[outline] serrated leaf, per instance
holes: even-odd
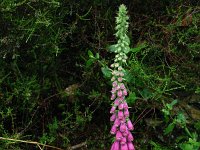
[[[170,123],[166,129],[164,131],[164,135],[166,135],[172,132],[175,126],[175,124],[174,123]]]
[[[106,66],[107,67],[102,67],[101,70],[105,77],[110,78],[112,74],[111,75],[111,70]]]

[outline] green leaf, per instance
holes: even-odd
[[[125,79],[127,83],[134,83],[134,81],[133,77],[129,71],[128,70],[124,70],[123,72],[125,76],[124,75],[124,79]]]
[[[88,56],[91,58],[95,58],[93,54],[89,49],[88,51]]]
[[[200,131],[200,122],[196,122],[194,125],[195,129],[199,131]]]
[[[100,58],[99,53],[96,53],[96,54],[95,58],[98,59]]]
[[[102,67],[101,70],[105,77],[110,78],[112,74],[111,75],[111,70],[106,66],[107,67]]]
[[[143,44],[136,46],[138,47],[132,48],[130,50],[131,52],[136,53],[140,52],[143,48],[147,47],[147,44],[145,43],[141,43]]]
[[[164,131],[164,135],[166,135],[172,132],[175,126],[175,124],[174,123],[170,123],[166,129]]]
[[[151,91],[149,89],[145,88],[140,92],[140,93],[143,98],[147,100],[151,98],[153,95]]]
[[[90,68],[93,63],[94,63],[95,59],[91,59],[87,60],[86,64],[86,68]]]
[[[134,104],[137,98],[135,92],[131,93],[129,93],[129,95],[127,99],[128,104],[130,105]]]
[[[177,100],[173,100],[170,104],[171,106],[175,106],[173,105],[177,104],[178,101]]]
[[[180,145],[180,148],[183,150],[194,150],[194,149],[193,145],[192,145],[188,143],[184,143]]]
[[[116,50],[116,44],[112,45],[110,45],[107,49],[111,52],[115,52]]]

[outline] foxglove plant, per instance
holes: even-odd
[[[115,35],[118,40],[117,44],[115,45],[114,46],[114,52],[116,53],[115,57],[114,62],[111,66],[112,70],[112,76],[111,80],[112,82],[111,99],[113,102],[110,112],[113,115],[110,117],[110,121],[114,123],[113,124],[110,133],[114,135],[115,135],[115,140],[111,147],[111,150],[135,150],[134,146],[132,142],[133,141],[133,137],[131,132],[134,128],[132,123],[130,119],[129,118],[129,112],[128,108],[129,108],[125,98],[126,97],[128,93],[124,83],[125,79],[124,78],[124,73],[123,65],[126,64],[127,57],[126,53],[127,54],[130,49],[129,45],[130,43],[129,37],[127,36],[128,26],[128,19],[126,6],[122,4],[119,8],[118,16],[116,18],[116,31],[117,31]]]

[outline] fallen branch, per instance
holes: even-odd
[[[15,139],[9,138],[0,137],[0,140],[5,140],[18,142],[32,144],[37,145],[40,149],[41,150],[43,149],[39,146],[41,146],[51,148],[58,150],[63,150],[63,149],[56,147],[48,145],[33,141],[28,141]]]
[[[33,141],[28,141],[15,139],[9,138],[0,137],[0,140],[4,140],[18,142],[24,143],[33,144],[38,146],[40,150],[43,150],[43,148],[41,148],[41,146],[44,147],[52,148],[58,150],[65,150],[57,147],[56,147],[48,145]],[[73,146],[67,149],[70,150],[74,150],[81,147],[86,146],[88,145],[86,144],[88,143],[84,142]]]
[[[75,145],[68,149],[70,150],[74,150],[84,146],[87,147],[87,143],[86,142],[82,142],[82,143]]]

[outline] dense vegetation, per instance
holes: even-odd
[[[109,132],[111,127],[110,120],[110,92],[111,88],[109,67],[115,55],[111,52],[116,41],[115,36],[115,19],[118,8],[122,2],[118,0],[112,1],[104,1],[96,0],[92,1],[54,0],[1,0],[0,5],[0,66],[0,145],[1,149],[15,150],[38,149],[48,149],[43,145],[36,145],[40,143],[64,149],[71,149],[78,145],[83,149],[100,150],[109,149],[113,139]],[[131,50],[128,54],[125,78],[129,88],[128,103],[130,107],[131,119],[136,127],[133,133],[135,138],[134,142],[136,149],[171,150],[169,149],[198,150],[200,146],[199,136],[200,132],[200,48],[199,38],[200,10],[198,1],[192,0],[164,0],[160,1],[152,0],[123,1],[129,13],[129,33]],[[27,143],[34,140],[39,143]]]

